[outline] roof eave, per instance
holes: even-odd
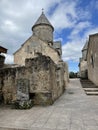
[[[42,26],[44,25],[49,26],[50,26],[54,32],[54,27],[51,25],[44,23],[39,23],[41,24],[37,24],[33,25],[32,30],[33,32],[33,29],[37,26],[43,25]]]

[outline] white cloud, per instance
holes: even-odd
[[[98,0],[97,0],[95,4],[95,7],[98,11]]]
[[[14,59],[12,55],[8,54],[4,54],[5,56],[5,63],[8,64],[13,64],[14,63]]]
[[[85,37],[89,38],[89,34],[90,35],[98,33],[98,27],[94,26],[96,27],[93,27],[87,30],[85,33],[84,37]]]
[[[56,29],[60,29],[69,28],[73,27],[76,21],[75,19],[77,18],[76,9],[75,11],[76,2],[74,1],[75,2],[71,1],[71,2],[66,1],[63,3],[59,4],[55,11],[54,10],[53,14],[51,18],[51,21]]]
[[[71,41],[67,43],[62,46],[62,50],[63,54],[62,57],[64,61],[72,60],[77,62],[79,60],[79,56],[80,58],[81,56],[82,42],[81,44],[80,40],[74,41],[76,40],[72,41]]]
[[[63,52],[63,56],[62,57],[64,61],[72,60],[77,62],[78,61],[79,61],[80,56],[81,58],[82,52],[81,51],[83,47],[86,42],[86,41],[89,37],[89,35],[93,34],[98,33],[98,27],[89,26],[91,27],[89,29],[84,32],[83,36],[81,36],[80,38],[79,33],[80,32],[76,33],[75,38],[74,36],[73,38],[71,33],[70,40],[70,41],[63,45],[62,48]],[[74,33],[74,30],[73,31]]]
[[[82,32],[86,27],[86,29],[91,27],[91,26],[90,22],[86,21],[84,22],[80,22],[75,26],[74,27],[70,35],[68,36],[69,40],[67,43],[62,46],[63,52],[63,60],[68,61],[68,60],[72,60],[78,62],[80,57],[81,57],[81,52],[82,48],[86,41],[86,33],[84,37],[84,33],[82,37],[80,34],[80,32]]]
[[[3,25],[1,27],[2,30],[8,30],[12,32],[16,32],[18,29],[18,28],[13,21],[9,20],[5,20]]]
[[[85,29],[89,28],[90,26],[91,28],[91,23],[87,21],[83,22],[80,22],[76,25],[71,33],[71,37],[72,37],[79,34],[81,32]]]

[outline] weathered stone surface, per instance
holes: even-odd
[[[98,33],[90,35],[89,34],[89,39],[84,46],[83,50],[82,51],[82,58],[80,58],[80,62],[79,66],[80,70],[80,77],[85,78],[85,77],[87,78],[95,84],[98,85],[98,77],[97,79],[98,75]]]
[[[17,100],[24,101],[29,100],[29,80],[27,79],[17,79]]]
[[[53,104],[52,93],[48,92],[38,92],[34,93],[34,101],[33,99],[34,103],[34,104],[39,105],[45,106],[44,105],[46,106],[47,105],[52,105]]]
[[[14,99],[15,95],[15,69],[9,68],[5,69],[0,70],[0,75],[1,89],[3,95],[4,103],[7,104],[12,103],[10,102]]]
[[[0,72],[0,79],[1,89],[5,104],[10,104],[14,102],[20,106],[21,106],[21,104],[28,104],[28,103],[30,99],[34,101],[32,102],[35,104],[43,105],[47,105],[51,104],[64,92],[65,88],[65,81],[64,76],[65,70],[63,62],[61,62],[57,65],[50,59],[52,58],[39,54],[39,56],[35,58],[31,59],[26,59],[24,67],[19,67],[2,69]],[[24,109],[24,105],[23,106]]]
[[[88,72],[88,76],[89,80],[90,80],[97,85],[98,85],[98,33],[94,34],[93,34],[89,36],[89,41],[88,45],[89,43],[88,49],[87,58]]]
[[[52,47],[47,44],[46,42],[41,40],[37,37],[33,35],[33,36],[30,37],[16,53],[14,53],[14,63],[20,65],[25,65],[25,59],[30,58],[34,58],[38,56],[38,53],[42,53],[42,55],[44,55],[48,56],[56,63],[58,63],[59,59],[60,61],[60,56],[59,56],[57,51]],[[30,49],[27,49],[28,48]],[[21,57],[22,56],[24,57]]]
[[[87,61],[83,58],[84,57],[80,58],[79,68],[79,72],[80,78],[85,79],[89,78],[88,77],[87,68],[88,70]]]

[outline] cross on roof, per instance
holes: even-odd
[[[44,9],[42,7],[42,13],[44,13]]]

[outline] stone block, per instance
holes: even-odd
[[[35,95],[34,98],[34,104],[36,105],[40,105],[44,106],[51,105],[53,104],[52,95],[52,93],[48,92],[37,92],[33,95]]]
[[[22,101],[30,100],[29,99],[29,80],[27,79],[17,79],[17,97],[16,95],[17,99],[17,100]]]

